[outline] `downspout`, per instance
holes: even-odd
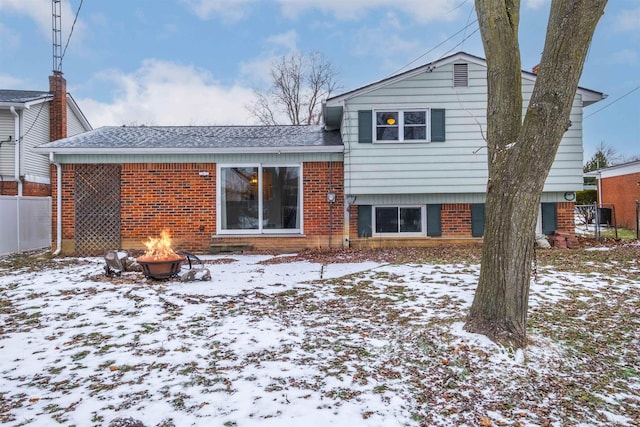
[[[10,106],[10,112],[15,116],[14,123],[15,143],[15,147],[14,162],[15,160],[14,169],[15,180],[17,183],[17,195],[22,197],[22,182],[20,179],[20,120],[19,114],[16,111],[14,106]]]
[[[62,247],[62,168],[60,163],[54,163],[56,170],[56,198],[57,202],[56,219],[56,249],[53,253],[53,256],[57,256],[61,253]],[[50,162],[53,163],[53,153],[50,153]]]

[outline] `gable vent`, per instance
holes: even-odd
[[[454,64],[454,68],[453,85],[455,87],[468,87],[468,63],[457,63],[459,64]]]

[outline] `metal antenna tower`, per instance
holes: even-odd
[[[61,0],[52,0],[52,25],[53,47],[53,72],[61,72],[62,61],[61,38]]]

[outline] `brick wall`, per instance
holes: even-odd
[[[75,169],[74,165],[62,165],[62,250],[64,254],[70,254],[74,252],[74,232],[75,210],[74,200],[75,188]],[[51,186],[52,208],[52,248],[56,251],[57,233],[57,217],[58,213],[57,194],[57,168],[52,164],[50,168],[51,174]]]
[[[215,234],[216,222],[216,164],[158,164],[123,164],[121,174],[121,237],[123,247],[138,247],[150,237],[157,237],[163,229],[168,229],[173,238],[175,247],[190,250],[202,249],[209,247],[211,234]],[[201,176],[199,172],[205,172],[209,175]]]
[[[67,137],[67,102],[66,81],[60,71],[54,71],[53,75],[49,76],[49,81],[50,91],[54,93],[54,97],[50,104],[50,141],[53,141]]]
[[[575,231],[575,202],[561,202],[557,204],[557,225],[558,230],[564,231],[573,234]]]
[[[13,181],[0,181],[0,195],[9,196],[16,196],[18,193],[18,187],[17,182]]]
[[[121,172],[121,240],[123,249],[142,249],[148,237],[157,237],[163,229],[168,229],[172,235],[174,247],[197,252],[208,250],[216,231],[216,164],[156,164],[123,164]],[[343,224],[343,162],[308,162],[303,164],[303,187],[304,235],[284,236],[280,235],[228,236],[215,236],[214,243],[249,244],[257,250],[287,251],[308,248],[326,248],[329,244],[340,247]],[[63,253],[74,253],[74,183],[75,170],[74,165],[63,165]],[[57,190],[54,184],[52,188],[53,206],[53,241],[55,247],[56,235]],[[336,203],[327,203],[327,194],[330,190],[336,194]],[[56,182],[56,169],[52,166],[52,182]]]
[[[471,237],[472,232],[471,211],[471,204],[442,204],[441,217],[442,237]]]
[[[634,173],[608,178],[601,179],[601,195],[603,204],[610,204],[614,205],[615,213],[615,219],[619,227],[636,230],[636,201],[640,199],[640,173]]]
[[[46,197],[51,195],[51,185],[47,184],[28,182],[24,182],[23,187],[23,196],[27,196]]]

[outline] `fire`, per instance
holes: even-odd
[[[181,256],[175,253],[171,247],[172,241],[168,230],[165,229],[161,231],[159,238],[149,237],[147,242],[143,242],[147,249],[143,259],[156,261],[159,260],[173,260],[181,258]]]

